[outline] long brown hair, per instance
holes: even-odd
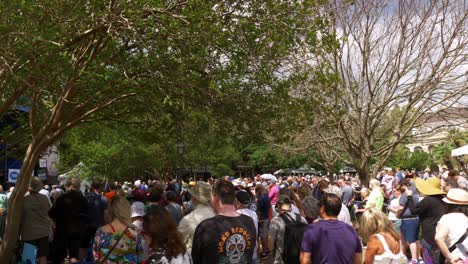
[[[186,248],[181,235],[177,229],[177,224],[167,210],[161,206],[157,205],[153,205],[147,214],[143,218],[143,233],[151,238],[150,248],[155,249],[164,249],[167,257],[176,257],[180,254],[184,254],[186,252]]]
[[[120,221],[124,224],[128,226],[132,223],[131,218],[131,208],[129,203],[125,197],[118,195],[114,196],[114,197],[110,203],[110,209],[109,211],[111,218],[112,221],[116,219]]]

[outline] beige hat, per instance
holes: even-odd
[[[451,204],[464,205],[468,205],[468,192],[462,189],[454,188],[448,191],[446,198],[442,198],[445,203]]]
[[[195,199],[204,204],[208,204],[211,197],[211,187],[208,183],[201,181],[197,181],[195,185],[190,189],[188,191]]]

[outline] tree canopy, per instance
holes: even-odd
[[[0,89],[1,97],[0,116],[4,116],[21,106],[27,107],[27,120],[2,138],[7,141],[12,133],[24,133],[26,139],[23,166],[8,209],[6,235],[0,247],[0,259],[10,260],[18,235],[18,220],[21,216],[23,198],[28,186],[31,173],[42,151],[60,139],[74,127],[87,123],[108,120],[122,120],[126,122],[143,122],[145,126],[166,127],[182,141],[187,130],[183,126],[191,123],[189,115],[200,113],[212,120],[223,120],[218,127],[244,133],[269,122],[269,118],[257,118],[272,116],[284,105],[277,102],[288,102],[289,88],[299,75],[285,67],[292,56],[305,47],[318,52],[328,40],[324,25],[315,9],[316,1],[148,1],[144,0],[132,1],[3,1],[0,5]],[[322,32],[323,38],[311,38],[310,32]],[[110,130],[103,135],[118,138]],[[107,153],[119,153],[119,149],[113,149]]]

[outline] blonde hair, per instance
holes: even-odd
[[[368,241],[371,236],[375,234],[384,232],[390,234],[394,239],[398,241],[400,240],[400,236],[394,228],[393,223],[388,219],[387,215],[380,210],[372,207],[364,211],[360,219],[359,224],[359,232],[361,237],[364,242]]]
[[[372,179],[369,184],[369,188],[372,190],[378,187],[380,188],[380,182],[378,180],[374,179]]]
[[[366,193],[366,198],[370,193],[370,192],[368,188],[364,187],[363,188],[362,187],[360,191],[362,195],[363,192]]]
[[[116,219],[128,226],[132,224],[131,217],[131,208],[129,202],[125,199],[127,198],[117,195],[115,195],[110,204],[110,211],[111,221],[115,220]]]

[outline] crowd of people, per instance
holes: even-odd
[[[102,182],[97,181],[87,184],[75,178],[70,178],[61,186],[45,186],[37,176],[31,180],[29,191],[25,197],[20,229],[21,241],[37,248],[37,263],[134,263],[169,264],[196,263],[286,263],[404,263],[468,263],[467,251],[468,243],[468,183],[464,175],[444,168],[441,172],[433,173],[428,170],[421,173],[388,169],[380,173],[366,185],[361,184],[358,178],[348,174],[332,177],[310,176],[285,176],[261,175],[237,179],[227,176],[221,179],[179,181],[173,180],[166,181]],[[0,213],[4,216],[9,194],[0,194]]]

